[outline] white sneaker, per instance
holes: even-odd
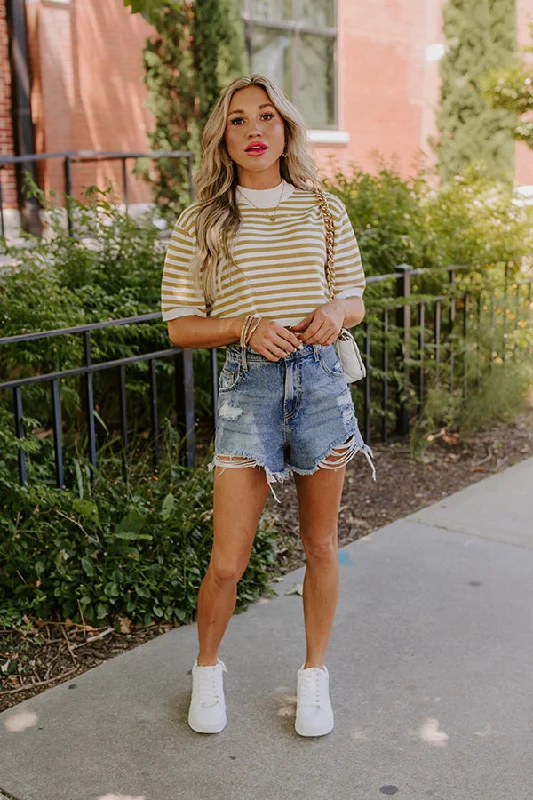
[[[303,664],[298,671],[297,706],[295,729],[300,736],[319,736],[329,733],[333,728],[334,722],[332,709],[329,694],[329,672],[327,667],[321,668],[317,667],[305,668]]]
[[[228,672],[225,664],[219,659],[217,664],[213,666],[199,666],[196,659],[192,670],[193,684],[192,693],[188,717],[188,724],[195,731],[201,733],[217,733],[223,730],[227,723],[226,708],[223,684],[223,672]]]

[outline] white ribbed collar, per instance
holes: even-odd
[[[243,197],[249,199],[252,203],[261,208],[271,208],[276,206],[280,201],[282,189],[283,189],[283,202],[293,194],[295,187],[283,179],[276,187],[265,189],[253,189],[237,186],[237,202],[246,204],[246,200],[243,201]]]

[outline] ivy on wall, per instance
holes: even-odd
[[[243,73],[245,66],[244,36],[239,0],[173,0],[165,2],[161,0],[124,0],[124,4],[135,13],[141,13],[154,28],[154,34],[147,41],[144,53],[145,81],[148,88],[148,107],[154,115],[154,129],[148,134],[151,148],[162,150],[192,150],[197,166],[201,156],[201,137],[203,128],[221,90],[229,82]],[[154,200],[163,214],[168,209],[174,213],[189,202],[187,165],[184,159],[160,159],[152,166],[138,169],[152,180],[154,188]]]
[[[449,0],[444,9],[444,31],[447,41],[446,52],[441,62],[441,101],[436,117],[437,127],[440,133],[439,141],[433,142],[441,178],[446,181],[463,172],[468,166],[476,165],[488,176],[502,178],[512,175],[514,163],[514,149],[512,133],[512,116],[504,107],[492,108],[482,89],[483,76],[491,69],[511,64],[516,46],[516,17],[515,0]]]

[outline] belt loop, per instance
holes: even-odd
[[[316,344],[313,344],[313,347],[314,361],[317,362],[319,361],[319,351],[320,345]]]
[[[241,346],[242,365],[244,370],[248,372],[248,366],[246,358],[246,346],[242,347]]]

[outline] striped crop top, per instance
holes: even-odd
[[[223,257],[221,280],[222,289],[215,299],[210,310],[210,317],[242,316],[256,312],[285,326],[295,324],[316,308],[329,300],[325,268],[326,254],[324,221],[315,193],[284,183],[285,194],[276,211],[274,206],[257,208],[239,195],[237,201],[242,217],[241,226],[233,242],[232,253],[238,269]],[[164,263],[161,302],[163,320],[167,321],[186,315],[207,316],[206,302],[195,291],[190,271],[190,263],[196,249],[195,222],[199,204],[193,202],[179,217],[174,227]],[[344,205],[338,197],[326,192],[335,225],[335,298],[363,295],[365,281],[358,245]],[[273,190],[255,190],[254,199],[259,197]],[[275,211],[275,222],[271,219]]]

